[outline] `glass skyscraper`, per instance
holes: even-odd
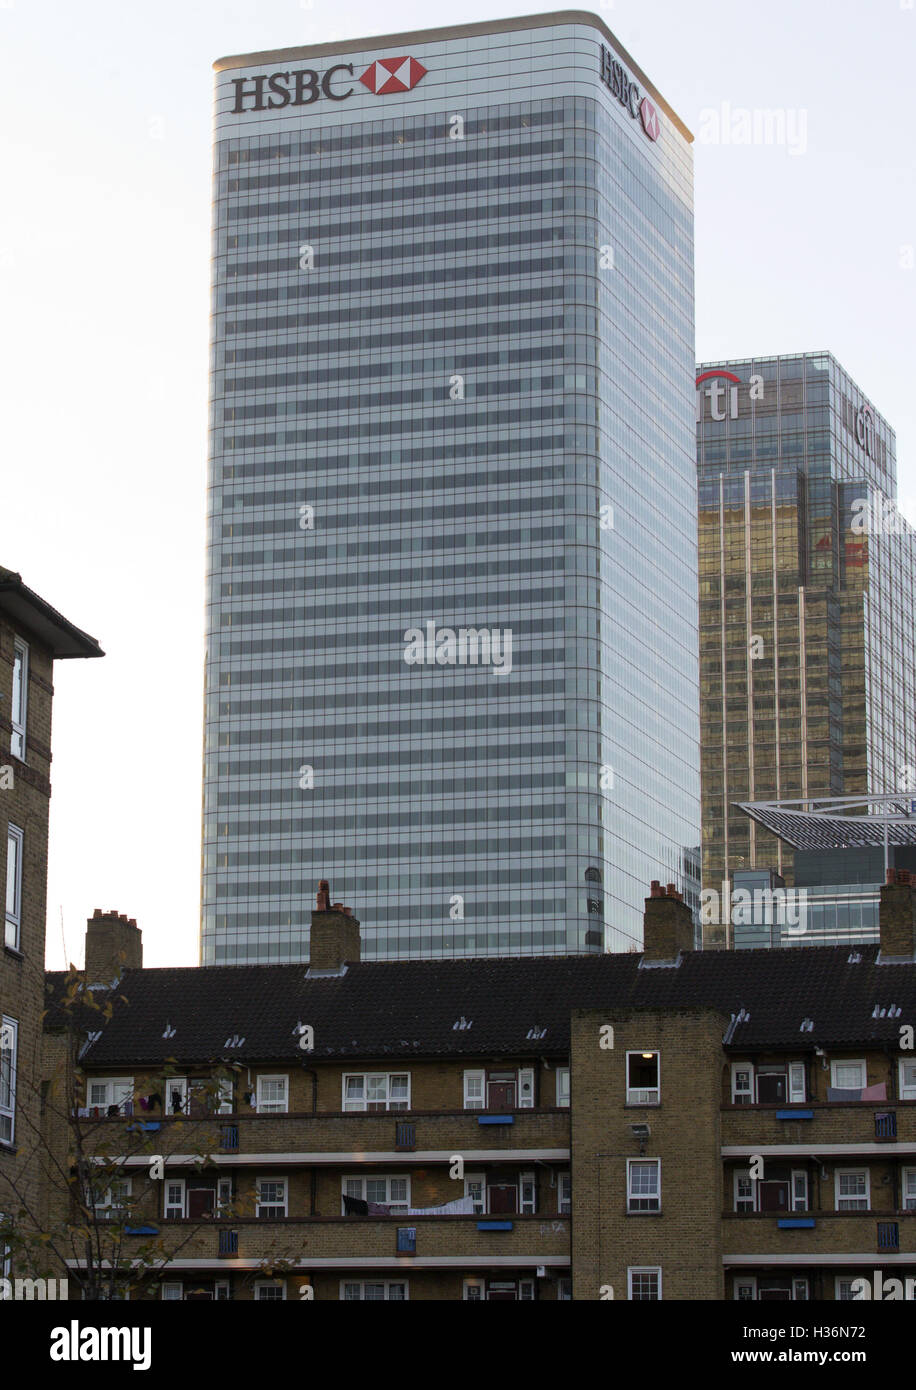
[[[697,369],[697,436],[699,480],[703,884],[715,889],[733,871],[772,868],[793,883],[793,852],[736,807],[735,802],[916,790],[916,534],[898,512],[894,431],[829,352],[701,364]]]
[[[635,946],[652,878],[689,888],[699,830],[696,507],[693,419],[693,224],[691,135],[599,19],[573,12],[227,58],[216,64],[212,357],[201,955],[204,964],[304,960],[317,879],[358,912],[367,958],[586,952]]]

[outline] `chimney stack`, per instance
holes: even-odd
[[[142,969],[142,934],[135,919],[130,919],[114,910],[106,912],[96,908],[92,918],[88,920],[85,944],[85,969],[87,985],[109,987],[118,981],[126,969]]]
[[[659,881],[652,881],[649,899],[645,899],[643,960],[675,962],[680,952],[694,949],[694,926],[692,913],[673,883],[663,887]]]
[[[311,926],[309,968],[310,973],[320,971],[339,972],[345,964],[359,962],[361,953],[361,940],[359,930],[359,922],[352,914],[351,908],[338,903],[331,905],[329,884],[327,880],[321,880],[318,887],[316,909],[312,911]]]
[[[901,869],[887,869],[887,883],[881,888],[879,913],[880,935],[880,958],[903,959],[911,961],[916,957],[916,875]]]

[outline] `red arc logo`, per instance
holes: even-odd
[[[375,60],[358,79],[374,94],[383,95],[409,91],[416,86],[426,74],[427,70],[418,60],[408,56]]]
[[[639,110],[641,119],[645,132],[650,139],[655,141],[659,138],[660,126],[657,110],[648,98],[644,97],[640,103]]]

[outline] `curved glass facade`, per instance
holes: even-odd
[[[655,142],[600,79],[604,32],[582,24],[508,31],[469,25],[464,38],[419,34],[407,49],[427,73],[411,92],[385,97],[364,89],[290,110],[255,110],[257,75],[352,64],[355,76],[388,51],[255,55],[218,73],[215,170],[208,628],[205,713],[202,961],[213,964],[306,959],[315,883],[324,876],[361,919],[364,957],[560,953],[636,946],[651,879],[685,885],[685,854],[700,841],[693,346],[692,170],[688,140],[664,113]]]

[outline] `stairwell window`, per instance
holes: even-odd
[[[10,749],[12,755],[24,763],[26,755],[26,727],[28,694],[29,650],[28,645],[17,637],[14,641],[11,706],[11,721],[12,727]]]
[[[15,1105],[18,1045],[18,1022],[11,1017],[3,1015],[0,1019],[0,1142],[12,1145],[15,1137]]]
[[[660,1159],[627,1159],[627,1210],[631,1213],[660,1212]]]
[[[24,837],[23,830],[9,823],[7,834],[6,900],[5,907],[5,945],[14,950],[20,949],[21,921],[22,873]]]
[[[647,1050],[639,1052],[627,1051],[627,1079],[626,1100],[627,1104],[644,1105],[658,1105],[660,1101],[660,1054],[656,1051]]]
[[[257,1080],[256,1097],[256,1107],[258,1113],[288,1113],[288,1077],[284,1075],[260,1075]]]

